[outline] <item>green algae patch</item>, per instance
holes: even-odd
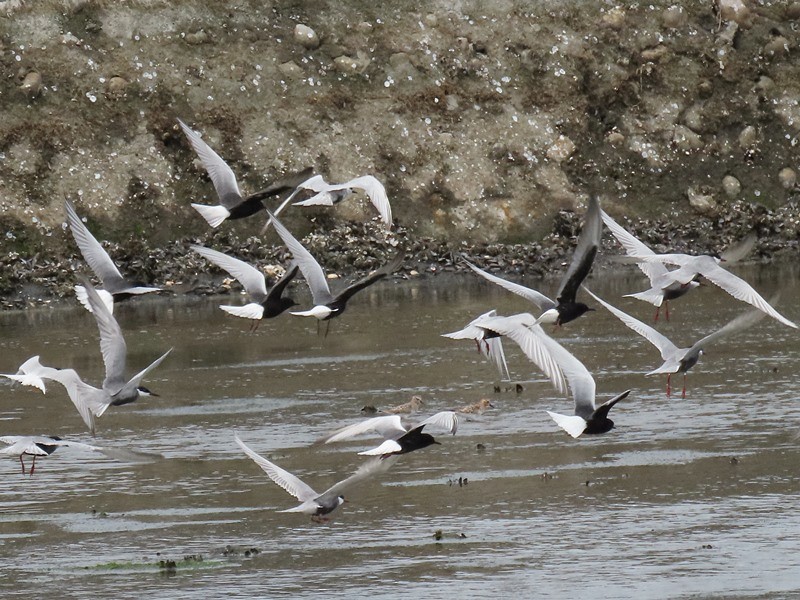
[[[189,555],[179,560],[165,559],[154,561],[112,561],[84,567],[85,570],[99,572],[128,571],[149,571],[158,572],[165,575],[174,575],[181,571],[216,568],[221,566],[226,562],[218,559],[207,559],[200,555]]]

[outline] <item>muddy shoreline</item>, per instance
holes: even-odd
[[[560,272],[570,258],[583,215],[569,210],[561,210],[555,215],[549,232],[541,240],[515,244],[455,242],[451,240],[416,236],[401,225],[387,233],[377,221],[366,222],[336,221],[322,213],[312,220],[313,230],[300,240],[317,258],[327,273],[343,278],[351,278],[377,268],[399,251],[405,252],[406,260],[397,277],[429,277],[468,270],[458,258],[461,254],[492,272],[509,276],[522,275],[541,277]],[[241,285],[188,248],[192,244],[200,244],[229,254],[258,266],[268,274],[268,283],[292,257],[271,231],[262,236],[248,234],[248,230],[257,231],[258,227],[245,224],[211,231],[202,236],[185,237],[166,244],[150,245],[133,238],[119,242],[102,243],[123,274],[144,284],[164,287],[164,294],[205,294],[240,293]],[[677,251],[694,254],[719,252],[754,230],[759,241],[744,262],[779,262],[797,260],[800,250],[800,208],[792,202],[774,211],[759,205],[738,201],[724,215],[715,218],[699,217],[685,223],[660,219],[629,220],[611,213],[625,227],[657,252]],[[9,310],[73,301],[77,274],[92,275],[67,231],[63,229],[62,252],[39,251],[28,257],[12,252],[0,258],[0,309]],[[611,236],[606,234],[595,268],[620,267],[620,263],[608,258],[623,253]]]

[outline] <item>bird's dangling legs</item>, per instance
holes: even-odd
[[[260,320],[254,320],[250,327],[249,332],[249,333],[253,333],[257,330],[260,323]]]
[[[330,320],[326,321],[326,327],[325,329],[324,338],[327,338],[328,332],[329,334],[330,324]]]
[[[32,464],[29,472],[29,476],[32,477],[34,473],[35,467],[36,456],[34,453]]]
[[[670,319],[669,306],[669,300],[666,300],[665,302],[666,320],[668,323]]]
[[[22,469],[22,473],[23,475],[26,474],[26,471],[23,459],[23,455],[21,454],[20,454],[19,458]]]
[[[683,378],[683,384],[682,395],[682,399],[685,399],[686,395],[686,373],[684,373]]]
[[[671,393],[671,385],[670,387],[671,379],[671,373],[669,373],[667,379],[667,386],[666,391],[667,397],[670,397]]]
[[[660,306],[657,306],[654,319],[654,323],[658,323],[660,312]]]

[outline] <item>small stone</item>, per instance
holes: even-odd
[[[606,26],[618,30],[622,28],[625,24],[626,17],[626,13],[624,9],[620,7],[615,7],[602,16],[602,23]]]
[[[719,13],[721,19],[725,21],[733,21],[740,25],[749,26],[751,19],[751,14],[750,10],[746,5],[743,0],[717,0],[717,6]]]
[[[184,38],[187,43],[193,45],[198,45],[203,44],[207,42],[209,38],[208,34],[204,30],[199,30],[199,31],[186,34]]]
[[[795,2],[788,6],[785,13],[787,18],[791,20],[795,20],[800,19],[800,2]]]
[[[688,17],[686,12],[681,5],[673,5],[665,10],[662,16],[662,19],[665,26],[671,28],[678,28],[684,26],[688,21]]]
[[[745,150],[750,149],[756,144],[758,136],[756,129],[752,126],[746,126],[741,132],[738,138],[738,142],[740,147]]]
[[[788,39],[781,35],[777,35],[770,40],[764,47],[764,54],[767,56],[782,56],[788,54],[790,50],[789,41]]]
[[[278,68],[281,74],[287,77],[292,78],[300,78],[303,76],[303,72],[302,68],[292,61],[289,61],[284,63],[280,64]]]
[[[42,90],[42,79],[41,74],[35,71],[30,71],[25,77],[20,87],[24,94],[30,99],[38,97]]]
[[[558,139],[547,149],[546,154],[549,159],[557,162],[561,162],[565,160],[574,153],[576,146],[569,138],[561,134]]]
[[[371,22],[363,21],[357,24],[356,28],[357,30],[362,33],[369,33],[373,30],[373,26]]]
[[[118,76],[114,76],[109,79],[106,85],[106,88],[109,94],[114,95],[122,95],[124,92],[128,84],[127,80],[123,78]]]
[[[314,49],[318,48],[320,44],[320,40],[316,32],[308,26],[301,24],[297,24],[294,29],[293,35],[296,42],[308,49]]]
[[[430,13],[425,16],[425,23],[428,27],[432,27],[433,28],[438,26],[438,19],[437,15],[433,13]]]
[[[625,136],[620,132],[616,130],[611,130],[606,136],[606,140],[611,146],[618,147],[624,144],[625,140]]]
[[[701,149],[704,145],[700,136],[689,128],[683,125],[675,125],[673,132],[673,142],[677,148],[683,152],[688,153]]]
[[[687,191],[687,195],[690,205],[698,212],[705,215],[712,215],[716,212],[717,204],[712,194],[706,190],[704,186],[700,186],[698,187],[690,187]]]
[[[758,80],[755,85],[756,91],[763,92],[768,92],[775,87],[775,83],[769,76],[762,75]]]
[[[342,73],[349,74],[354,74],[359,72],[361,65],[357,59],[345,55],[334,58],[334,63],[336,70]]]
[[[646,49],[641,52],[641,57],[642,61],[647,62],[657,62],[668,53],[668,48],[664,45],[658,45],[657,47],[651,48]]]
[[[783,187],[788,190],[794,188],[797,182],[797,173],[791,168],[788,167],[781,169],[778,175],[779,180],[782,186]]]
[[[731,175],[726,175],[722,181],[722,186],[723,190],[728,197],[732,199],[737,197],[741,191],[741,184],[739,180],[735,177]]]

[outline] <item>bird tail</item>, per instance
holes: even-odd
[[[555,421],[557,425],[563,429],[574,438],[579,438],[586,428],[587,422],[581,417],[576,415],[568,416],[548,411],[547,410],[548,415]]]
[[[209,224],[213,228],[217,228],[231,213],[224,207],[220,205],[214,206],[204,205],[193,203],[191,205]]]
[[[660,307],[663,301],[664,296],[661,290],[654,289],[650,289],[645,291],[633,294],[628,294],[624,297],[632,297],[652,304],[657,307]]]
[[[264,308],[261,304],[254,303],[250,303],[243,306],[238,306],[220,305],[220,308],[224,311],[236,317],[259,320],[263,318]]]

